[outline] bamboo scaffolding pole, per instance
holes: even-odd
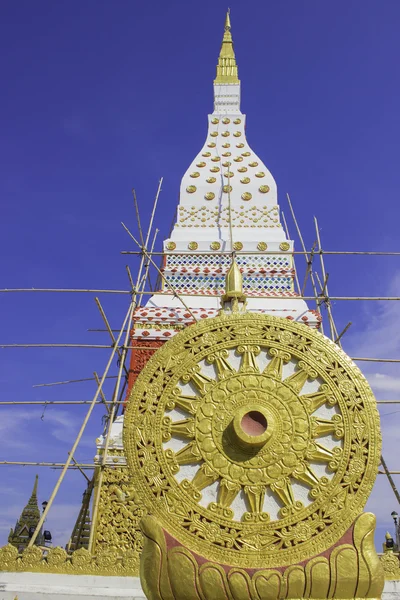
[[[394,482],[391,476],[393,474],[399,474],[399,472],[393,472],[389,470],[384,459],[382,455],[381,456],[381,464],[384,470],[383,472],[379,471],[377,472],[380,474],[384,474],[387,476],[390,485],[396,498],[398,503],[400,504],[400,495]]]
[[[147,258],[147,261],[145,265],[145,273],[144,273],[142,289],[144,292],[145,285],[147,281],[149,281],[150,291],[153,291],[150,279],[150,272],[149,274],[150,264],[151,264],[149,258]],[[157,229],[156,228],[153,238],[151,248],[151,250],[153,250],[159,230]],[[143,295],[145,294],[141,293],[138,301],[137,306],[140,307],[142,303]]]
[[[137,200],[136,193],[135,189],[132,189],[132,193],[133,197],[135,210],[138,226],[139,234],[142,246],[145,246],[144,241],[143,234],[140,217],[139,208]]]
[[[35,530],[29,542],[28,547],[31,547],[34,543],[39,532],[53,503],[54,499],[63,480],[66,472],[71,462],[90,417],[101,390],[106,376],[113,361],[117,344],[112,349],[111,353],[104,372],[102,378],[93,398],[92,402],[89,407],[73,445],[71,449],[66,462],[63,467],[59,477],[49,498],[48,503],[40,518]],[[124,329],[132,314],[132,303],[127,312],[122,325],[120,334],[117,339],[117,343],[118,345]]]
[[[87,400],[65,401],[51,401],[45,400],[43,401],[0,401],[0,406],[6,405],[10,406],[15,405],[44,405],[48,406],[57,405],[81,405],[90,404],[93,400]],[[103,401],[97,401],[96,405],[104,405]],[[121,401],[120,404],[124,404],[124,401]]]
[[[316,252],[316,254],[333,255],[364,255],[371,256],[369,255],[386,256],[400,256],[400,252],[370,251],[332,251],[323,250]],[[154,255],[161,255],[165,254],[178,255],[208,254],[213,256],[217,255],[217,252],[211,252],[207,250],[202,251],[198,249],[196,252],[182,251],[174,251],[166,252],[158,251],[151,253]],[[242,254],[246,255],[259,254],[259,251],[244,250],[235,252],[239,255]],[[133,251],[120,251],[121,254],[141,255],[141,251]],[[291,251],[290,254],[301,255],[306,255],[309,253],[306,249],[302,251]],[[279,250],[268,250],[265,254],[283,254],[283,252]],[[228,255],[232,253],[229,251],[218,251],[218,255]]]
[[[95,301],[101,315],[105,324],[107,330],[111,338],[113,344],[111,345],[116,345],[116,340],[104,310],[98,297],[95,297]],[[121,352],[119,348],[117,346],[117,350],[116,350],[119,360],[121,360]],[[125,375],[128,376],[128,372],[124,364],[124,367]]]
[[[153,223],[155,211],[157,205],[163,179],[161,177],[159,184],[153,206],[145,241],[145,246],[142,247],[143,252],[138,272],[136,285],[133,289],[136,291],[132,294],[129,312],[130,316],[125,336],[118,372],[111,405],[111,413],[106,424],[106,434],[105,441],[101,456],[101,461],[99,465],[92,511],[92,526],[90,531],[89,544],[88,542],[89,551],[93,550],[98,513],[100,500],[103,476],[105,468],[112,426],[118,405],[118,397],[122,373],[128,348],[129,335],[130,333],[129,326],[132,321],[134,311],[137,305],[137,292],[141,279],[142,272],[146,255],[150,261],[152,260],[148,256],[146,248],[149,240]],[[146,284],[144,280],[143,287]],[[139,210],[137,214],[139,218]]]
[[[340,334],[334,341],[336,342],[334,343],[338,343],[343,336],[348,330],[352,324],[351,320],[345,327]]]
[[[81,468],[79,464],[75,459],[76,458],[72,457],[72,460],[74,464],[84,477],[87,481],[88,482],[90,483],[91,480],[89,479],[85,473]]]
[[[191,310],[184,301],[181,295],[178,294],[175,289],[172,285],[166,278],[162,272],[159,268],[149,256],[146,250],[143,248],[144,255],[148,257],[150,261],[156,269],[163,280],[167,285],[171,291],[174,297],[176,297],[183,305],[193,318],[196,323],[197,319]],[[138,241],[134,237],[127,227],[122,222],[122,225],[129,235],[137,245],[139,245]],[[142,294],[147,294],[143,290]],[[148,292],[148,294],[153,294],[153,292]]]
[[[36,405],[38,406],[49,405],[47,406],[60,405],[84,405],[89,404],[93,401],[89,400],[65,401],[51,401],[46,400],[42,401],[0,401],[0,406]],[[376,400],[377,404],[400,404],[400,400]],[[115,404],[123,405],[127,402],[124,400],[120,400]],[[95,405],[103,406],[104,405],[102,401],[98,401]],[[155,348],[151,348],[152,350],[156,350]]]
[[[100,394],[103,402],[106,408],[108,414],[110,413],[110,409],[107,401],[101,386],[100,390]],[[96,371],[93,372],[95,380],[97,384],[97,386],[100,386],[100,379]]]
[[[320,263],[323,280],[323,286],[321,286],[321,292],[320,296],[324,298],[324,302],[327,310],[329,322],[330,324],[331,338],[334,342],[337,338],[337,343],[341,348],[341,342],[338,337],[338,333],[334,322],[331,307],[331,303],[329,297],[328,284],[328,280],[329,274],[326,272],[323,254],[321,254],[321,249],[322,251],[320,232],[318,222],[316,217],[314,215],[314,221],[316,234],[317,238],[318,248],[318,252],[320,256]]]
[[[64,385],[72,383],[77,383],[96,380],[94,379],[96,378],[80,378],[82,379],[70,380],[63,381],[57,382],[45,383],[35,384],[32,386],[33,388],[44,387],[50,387],[58,385]],[[118,376],[108,376],[104,378],[107,379],[113,379],[117,377]]]
[[[400,301],[400,296],[329,296],[330,301]],[[246,292],[246,296],[250,298],[281,299],[315,300],[315,296],[303,296],[295,294],[281,295],[262,294],[252,295],[251,292]],[[218,298],[222,296],[219,292],[211,294],[197,293],[186,293],[173,292],[171,291],[172,295],[188,297],[213,297]],[[144,295],[159,295],[163,296],[171,294],[166,291],[141,291],[140,293]],[[0,290],[0,292],[5,291],[13,292],[16,291],[34,291],[28,288],[27,290]],[[74,290],[45,290],[48,291],[62,292],[65,291],[76,291]],[[128,294],[127,295],[133,292],[126,290],[118,293]],[[158,271],[160,269],[151,261]],[[78,291],[86,291],[84,290],[75,290]],[[91,290],[95,292],[99,290]]]
[[[78,470],[78,468],[83,469],[92,469],[97,466],[93,463],[85,463],[69,464],[73,461],[61,462],[44,462],[22,461],[0,461],[0,465],[7,466],[25,466],[48,467],[62,467],[65,469],[73,469]]]
[[[314,295],[314,298],[312,298],[316,304],[316,308],[317,312],[321,318],[320,328],[323,335],[324,329],[321,311],[320,308],[320,301],[318,297],[316,286],[311,266],[312,264],[312,259],[311,262],[306,249],[305,244],[291,201],[289,194],[286,194],[290,210],[296,229],[303,251],[304,256],[307,263],[307,267],[309,270],[312,287]],[[305,288],[306,279],[303,286]]]
[[[302,294],[300,286],[296,267],[294,257],[293,259],[293,265],[295,272],[295,279],[297,287],[297,291],[300,295],[301,292]],[[283,211],[281,212],[286,234],[288,239],[291,239],[286,219]]]
[[[129,294],[130,292],[126,290],[118,290],[96,289],[84,289],[52,288],[3,288],[5,289],[0,289],[0,293],[5,293],[28,292],[37,292],[42,293],[48,292],[59,293],[98,293],[121,294]]]

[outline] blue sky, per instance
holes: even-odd
[[[136,230],[130,189],[136,187],[143,219],[147,222],[159,177],[165,177],[156,222],[161,231],[158,244],[167,235],[177,202],[180,179],[206,137],[206,114],[212,111],[212,85],[227,5],[216,0],[153,2],[87,0],[66,2],[3,0],[0,7],[1,97],[0,261],[1,287],[127,288],[126,263],[135,271],[136,260],[119,254],[133,245],[120,226],[121,220]],[[230,0],[232,27],[242,87],[242,109],[247,115],[247,139],[277,179],[281,207],[288,217],[285,192],[291,195],[308,249],[315,239],[312,217],[318,215],[324,247],[331,250],[398,250],[398,236],[400,172],[398,166],[400,127],[398,104],[400,85],[398,73],[400,3],[396,0],[338,0],[329,3],[321,0],[249,1]],[[0,343],[109,343],[105,334],[86,331],[104,326],[91,294],[0,294]],[[41,388],[31,387],[38,383],[90,377],[94,370],[101,372],[109,358],[107,350],[34,349],[2,349],[0,365],[1,400],[89,400],[94,391],[93,383]],[[42,408],[3,407],[0,423],[2,460],[64,460],[86,409],[47,408],[41,420]],[[353,324],[343,341],[346,350],[353,356],[400,356],[399,308],[394,304],[338,302],[333,306],[339,331],[351,320]],[[400,258],[328,257],[327,266],[331,295],[400,295]],[[25,503],[37,471],[32,467],[2,467],[0,544]],[[78,472],[70,472],[47,522],[58,543],[65,543],[77,512],[85,482]],[[361,363],[379,398],[397,399],[400,382],[397,366]],[[378,539],[380,543],[396,504],[385,479],[380,475],[369,506],[378,513]],[[394,470],[399,413],[394,406],[381,409],[386,461]],[[101,431],[101,411],[97,408],[77,456],[90,463],[94,453],[94,440]],[[113,327],[118,327],[126,311],[126,298],[107,295],[101,299]],[[39,472],[41,500],[48,497],[59,473],[42,468]]]

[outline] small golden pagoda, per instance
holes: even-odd
[[[7,542],[17,548],[19,552],[22,552],[28,545],[32,531],[35,530],[40,518],[40,513],[37,496],[38,482],[38,475],[36,475],[32,492],[27,504],[22,511],[21,515],[17,521],[14,529],[11,529]],[[44,542],[42,531],[37,538],[35,543],[41,546]]]

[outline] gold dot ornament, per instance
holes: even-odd
[[[282,242],[281,244],[280,242],[279,248],[283,251],[285,251],[289,250],[290,246],[291,245],[287,242]]]
[[[219,156],[215,156],[214,158],[213,156],[211,160],[214,162],[218,162],[220,161],[220,157]]]
[[[211,184],[216,182],[216,178],[214,177],[210,177],[206,179],[207,183]]]
[[[224,173],[224,177],[228,178],[232,178],[234,175],[234,173],[230,171]]]
[[[216,131],[214,131],[210,133],[211,138],[212,137],[216,137],[218,136],[218,132]]]
[[[250,183],[250,179],[249,177],[245,177],[240,180],[242,182],[240,183],[246,184]]]
[[[213,167],[209,170],[212,172],[216,173],[220,171],[220,168],[218,167]]]
[[[200,175],[200,173],[198,172],[192,172],[190,175],[190,177],[194,178],[198,178]]]
[[[265,251],[266,250],[268,246],[267,247],[267,243],[263,242],[259,242],[257,245],[257,249],[261,251]]]
[[[222,134],[223,137],[228,137],[230,134],[230,132],[228,131],[224,131]]]
[[[245,152],[243,152],[242,155],[243,157],[247,157],[251,155],[251,153],[247,151]]]
[[[210,157],[211,155],[211,153],[207,151],[208,152],[203,153],[202,156],[205,157]]]
[[[258,178],[262,178],[265,177],[265,173],[263,172],[258,172],[254,175]]]
[[[230,143],[225,143],[221,146],[224,148],[230,148]]]
[[[244,147],[244,143],[239,143],[237,144],[236,145],[237,148],[242,148]]]
[[[226,152],[222,153],[222,156],[227,157],[231,156],[231,152]]]
[[[248,201],[252,199],[252,194],[248,192],[246,192],[242,194],[241,197],[244,201]]]
[[[206,145],[210,148],[214,148],[216,147],[216,143],[215,142],[211,142]]]
[[[233,133],[234,137],[241,137],[242,133],[240,131],[236,131]]]
[[[171,241],[169,242],[167,242],[166,246],[167,250],[173,251],[176,247],[176,243]]]
[[[213,192],[209,192],[205,194],[205,199],[211,201],[209,200],[213,200],[215,198],[215,194]]]
[[[235,157],[234,160],[236,162],[242,162],[243,160],[243,158],[239,156],[240,157]]]
[[[221,164],[225,167],[229,167],[231,164],[231,162],[227,161],[225,161]]]
[[[224,124],[228,124],[230,123],[230,119],[227,117],[226,117],[222,119],[222,123]]]
[[[240,167],[239,169],[238,167],[238,172],[242,173],[247,172],[248,169],[245,167]]]
[[[237,251],[239,251],[243,249],[243,243],[241,242],[235,242],[233,245],[233,249]]]
[[[256,161],[249,163],[249,165],[250,167],[254,167],[258,166],[258,162],[254,162]]]
[[[241,119],[239,118],[237,118],[232,122],[237,125],[241,123]]]
[[[188,193],[192,193],[196,192],[197,189],[196,186],[192,185],[188,186],[187,186],[186,190]]]
[[[210,248],[213,250],[218,250],[222,247],[221,246],[220,242],[215,241],[210,244]]]
[[[259,187],[259,191],[262,193],[268,193],[270,191],[270,187],[267,185],[263,185]]]
[[[223,191],[224,193],[228,193],[232,192],[232,186],[228,185],[224,185],[223,187]]]
[[[204,162],[200,162],[196,164],[197,167],[202,168],[206,166],[206,163]]]
[[[188,247],[190,250],[194,250],[198,249],[198,243],[194,241],[190,241],[192,242],[189,242]]]
[[[212,118],[211,121],[212,124],[217,124],[219,123],[219,119],[217,118]]]

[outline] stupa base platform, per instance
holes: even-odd
[[[20,600],[146,600],[138,577],[127,577],[80,575],[72,575],[12,572],[0,572],[0,600],[15,600],[16,596]],[[400,580],[386,581],[381,600],[400,600]]]

